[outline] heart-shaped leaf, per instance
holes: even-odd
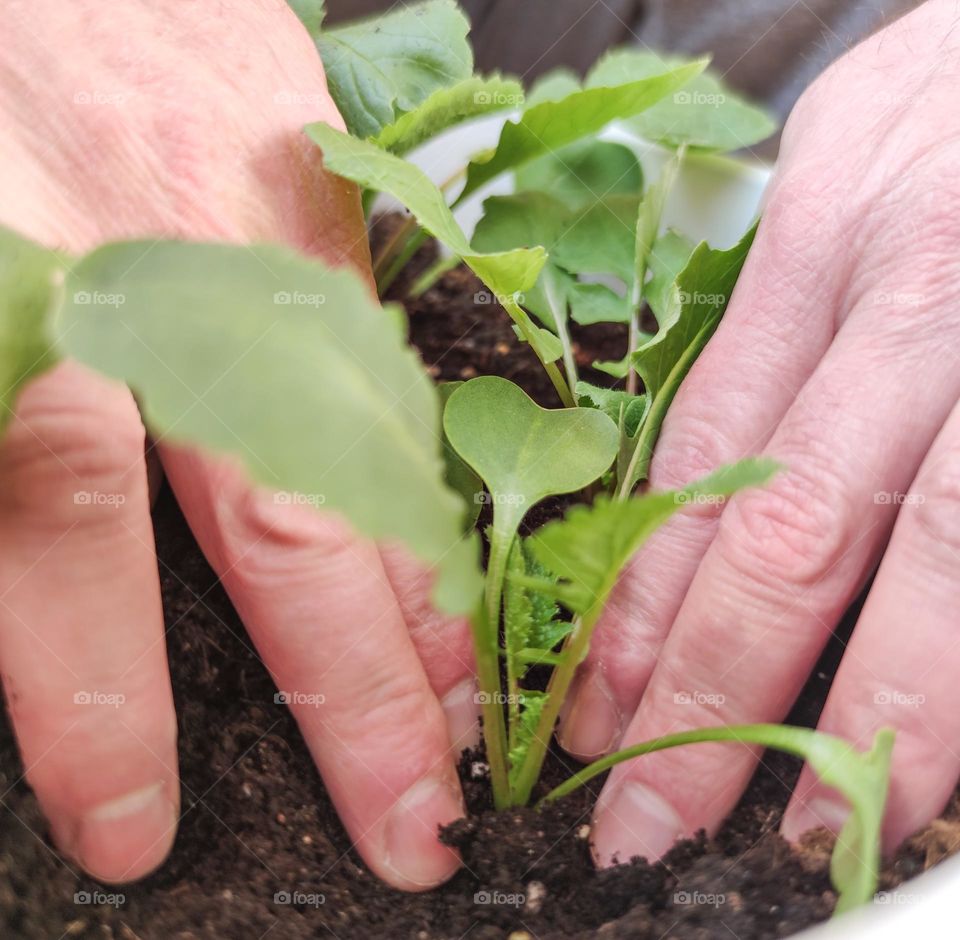
[[[467,382],[451,394],[444,412],[444,430],[451,445],[479,475],[489,488],[494,509],[485,590],[485,609],[488,624],[500,623],[501,597],[509,556],[518,528],[527,510],[547,496],[575,491],[592,483],[609,467],[617,453],[618,431],[611,419],[598,410],[577,408],[550,410],[539,407],[519,387],[501,377],[485,376]],[[497,631],[490,631],[479,643],[478,656],[497,656]]]
[[[512,382],[495,376],[485,376],[467,382],[451,395],[444,413],[444,429],[453,447],[484,481],[491,492],[496,514],[521,519],[525,512],[547,496],[572,492],[589,485],[609,467],[616,454],[618,438],[615,424],[601,411],[580,408],[549,410],[540,407]]]

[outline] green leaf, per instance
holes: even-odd
[[[525,247],[542,246],[549,252],[571,220],[571,209],[548,193],[538,192],[525,192],[487,198],[483,204],[484,214],[477,224],[473,235],[472,244],[475,249],[486,252],[494,252]]]
[[[605,284],[572,281],[567,292],[571,318],[581,325],[585,326],[603,322],[626,323],[630,321],[632,309],[628,298],[620,294]]]
[[[607,197],[582,208],[571,211],[556,242],[552,247],[552,261],[574,274],[612,274],[626,283],[631,283],[634,267],[634,235],[636,228],[639,199],[634,194]]]
[[[534,193],[489,197],[484,203],[484,214],[476,226],[472,242],[474,249],[491,252],[542,245],[549,252],[568,218],[569,209],[546,193]],[[571,279],[547,260],[535,285],[524,291],[521,303],[552,331],[557,330],[556,316],[560,308],[565,306],[567,283]]]
[[[702,71],[706,64],[705,59],[615,87],[596,87],[577,91],[558,101],[545,101],[527,109],[518,121],[508,121],[504,126],[494,153],[487,159],[470,163],[461,200],[505,171],[515,169],[536,158],[599,132],[613,120],[625,118],[641,112],[681,87]]]
[[[522,678],[524,668],[514,668],[518,665],[515,658],[519,651],[527,648],[533,624],[533,616],[530,592],[521,585],[508,579],[505,586],[503,609],[503,627],[505,652],[508,664],[508,677]],[[517,540],[510,551],[507,569],[509,574],[527,575],[527,565],[521,542]]]
[[[531,648],[543,651],[553,650],[572,630],[572,623],[558,620],[559,610],[554,598],[538,590],[527,588],[527,594],[530,599],[532,627],[529,636],[529,643]],[[535,579],[555,581],[554,577],[544,568],[531,552],[528,538],[521,543],[526,563],[526,574]]]
[[[361,137],[374,137],[405,112],[412,111],[438,89],[468,78],[473,70],[473,55],[468,41],[469,21],[452,0],[428,0],[423,3],[403,5],[388,13],[320,32],[316,41],[325,69],[330,92],[351,133]]]
[[[104,246],[81,260],[67,276],[64,304],[56,326],[63,349],[81,362],[129,385],[138,397],[146,425],[156,438],[238,455],[254,479],[274,489],[294,491],[345,515],[363,535],[402,541],[426,563],[441,566],[436,600],[449,610],[466,611],[475,606],[480,587],[475,544],[461,539],[463,502],[442,483],[438,397],[416,355],[387,323],[364,282],[351,270],[333,269],[278,246],[248,247],[170,242],[131,242]]]
[[[683,507],[702,500],[721,500],[741,489],[766,483],[778,469],[778,465],[768,458],[744,459],[680,490],[650,493],[624,501],[613,501],[605,496],[598,497],[592,506],[579,505],[571,508],[563,519],[548,523],[527,540],[534,557],[561,580],[555,590],[546,584],[540,586],[544,593],[553,593],[576,614],[597,613],[602,609],[622,569],[650,534]]]
[[[463,528],[466,533],[472,530],[479,516],[482,505],[483,484],[478,475],[468,466],[454,449],[443,431],[442,422],[442,413],[451,394],[464,383],[460,381],[451,381],[438,384],[437,391],[441,404],[441,418],[440,433],[442,437],[444,468],[444,480],[449,487],[461,495],[466,507]]]
[[[383,151],[373,143],[359,140],[321,123],[309,124],[305,132],[322,148],[325,166],[333,172],[357,183],[364,188],[389,193],[406,205],[422,226],[467,263],[495,294],[504,297],[528,290],[534,285],[547,256],[542,247],[484,254],[473,249],[455,220],[440,191],[419,168],[398,157]]]
[[[768,113],[737,95],[712,73],[704,72],[642,114],[626,122],[628,126],[645,139],[676,148],[682,145],[701,150],[724,152],[749,147],[767,138],[777,130],[777,123]],[[680,66],[687,60],[632,48],[611,51],[596,63],[586,79],[586,87],[605,86],[634,80]]]
[[[547,101],[555,101],[560,100],[577,91],[581,90],[581,81],[578,75],[570,69],[562,68],[557,68],[540,76],[533,84],[528,93],[526,103],[529,108]]]
[[[519,106],[523,100],[523,87],[518,81],[502,78],[498,73],[488,77],[473,76],[452,86],[438,89],[414,109],[401,115],[393,122],[385,126],[373,140],[379,147],[397,154],[404,154],[446,129],[467,120],[484,114]]]
[[[539,720],[548,699],[547,693],[525,690],[522,694],[523,699],[522,710],[520,714],[520,720],[516,728],[515,741],[508,753],[509,767],[509,779],[512,788],[515,783],[517,776],[524,762],[527,753],[534,738]]]
[[[508,679],[512,685],[523,678],[530,664],[553,661],[551,652],[572,630],[571,622],[557,620],[559,612],[555,599],[534,588],[525,586],[522,582],[526,577],[536,580],[555,580],[530,553],[524,540],[516,540],[511,551],[504,594],[504,640]]]
[[[580,380],[577,384],[576,393],[581,406],[593,407],[602,411],[619,424],[622,412],[625,431],[631,437],[636,434],[649,407],[649,401],[645,395],[634,395],[622,390],[599,387]]]
[[[876,733],[871,751],[861,754],[850,747],[842,754],[826,747],[810,748],[802,755],[821,779],[845,795],[850,803],[852,811],[838,835],[831,859],[831,880],[839,895],[835,914],[841,914],[871,900],[876,891],[881,854],[881,831],[889,783],[890,767],[895,736],[892,729],[881,729]]]
[[[301,21],[315,42],[320,34],[320,30],[326,14],[325,4],[324,0],[287,0],[288,4]]]
[[[16,399],[23,385],[56,362],[58,357],[53,347],[51,311],[62,290],[64,257],[21,237],[9,229],[0,226],[0,433],[4,430],[12,416]]]
[[[518,523],[526,512],[547,496],[574,492],[592,483],[609,467],[616,453],[617,441],[616,427],[606,415],[592,409],[571,408],[550,410],[541,408],[513,383],[494,375],[469,380],[451,395],[444,413],[444,427],[449,440],[460,455],[481,477],[492,494],[495,518],[506,517]]]
[[[679,151],[665,164],[656,182],[650,185],[639,206],[635,229],[634,260],[634,277],[632,283],[632,293],[637,299],[637,307],[645,291],[651,252],[658,237],[666,203],[678,173],[685,150],[682,146]]]
[[[666,414],[682,382],[720,323],[756,233],[755,224],[737,245],[727,250],[716,250],[703,243],[697,247],[686,266],[678,276],[657,334],[632,354],[631,362],[643,381],[646,393],[653,403],[639,441],[636,458],[626,480],[622,481],[625,490],[632,489],[636,482],[646,478],[655,443]]]
[[[535,287],[525,292],[523,304],[550,328],[555,330],[557,308],[570,306],[573,318],[584,325],[599,322],[627,322],[631,313],[626,299],[605,285],[579,282],[574,275],[595,273],[628,276],[633,266],[633,236],[631,226],[636,219],[637,201],[635,197],[613,197],[590,206],[573,209],[546,193],[526,192],[512,195],[491,197],[484,201],[484,214],[477,226],[473,240],[474,248],[489,251],[540,245],[547,250],[549,258]]]
[[[622,195],[639,195],[643,187],[643,176],[640,164],[632,150],[620,144],[594,139],[573,143],[555,152],[551,152],[520,167],[516,172],[516,191],[537,191],[549,193],[569,206],[575,208],[609,196]]]
[[[697,729],[669,735],[629,747],[594,762],[551,791],[541,802],[546,803],[563,797],[619,763],[672,747],[711,742],[728,742],[772,748],[804,758],[825,784],[839,791],[850,804],[851,812],[837,839],[831,859],[831,877],[838,894],[835,916],[871,901],[877,887],[881,847],[881,829],[889,784],[890,764],[895,735],[891,729],[879,729],[869,752],[859,752],[849,743],[835,736],[805,728],[762,724]]]
[[[693,242],[674,230],[668,230],[655,241],[650,255],[649,266],[651,276],[645,287],[645,297],[658,322],[663,322],[666,318],[672,289],[679,274],[687,265],[696,246]]]
[[[592,368],[610,375],[615,378],[619,379],[623,379],[628,375],[630,368],[630,354],[628,353],[622,360],[594,361],[592,364]]]

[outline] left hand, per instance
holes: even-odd
[[[632,563],[595,638],[561,727],[561,742],[584,760],[656,736],[699,726],[783,720],[842,615],[879,563],[879,572],[833,685],[819,727],[865,748],[883,725],[897,730],[884,840],[889,849],[941,812],[960,774],[960,401],[960,127],[955,96],[960,50],[955,3],[933,0],[846,55],[806,93],[789,121],[761,227],[724,322],[682,388],[666,423],[651,473],[654,488],[679,487],[723,464],[762,450],[787,466],[769,487],[737,496],[721,515],[707,508],[683,515],[657,534]],[[605,785],[594,819],[593,847],[600,864],[637,855],[658,858],[682,835],[716,829],[738,800],[758,762],[756,750],[715,743],[662,752],[617,767]],[[818,825],[838,830],[847,806],[805,769],[787,810],[782,830],[790,838]]]

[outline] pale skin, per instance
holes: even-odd
[[[758,238],[720,330],[688,378],[668,418],[653,466],[652,486],[677,486],[748,453],[769,453],[789,467],[767,489],[676,519],[646,546],[617,590],[561,723],[563,745],[582,758],[685,727],[783,719],[845,607],[880,563],[820,725],[865,747],[880,725],[898,729],[885,840],[889,848],[941,811],[960,774],[960,644],[953,628],[960,595],[960,368],[956,300],[960,286],[960,142],[955,97],[960,51],[953,0],[934,0],[845,56],[806,93],[790,120]],[[299,128],[317,119],[341,126],[313,46],[282,0],[231,3],[123,2],[104,17],[95,3],[8,3],[0,68],[0,221],[44,243],[80,252],[110,238],[157,237],[279,242],[369,271],[357,192],[325,175]],[[136,880],[163,862],[175,834],[180,788],[144,455],[145,434],[130,393],[66,362],[27,388],[0,451],[0,669],[27,774],[63,853],[106,882]],[[324,696],[324,706],[290,705],[355,847],[377,875],[398,888],[422,891],[450,877],[459,860],[436,841],[436,828],[463,813],[453,760],[477,735],[467,623],[446,621],[428,607],[429,576],[400,552],[363,542],[340,520],[252,489],[234,465],[158,442],[152,444],[201,547],[226,587],[278,688]],[[741,794],[758,757],[746,748],[706,745],[648,757],[613,772],[600,798],[592,831],[597,860],[661,855],[678,835],[717,827]],[[787,810],[785,834],[842,823],[844,809],[805,772]],[[75,701],[84,689],[124,695],[120,709]],[[78,505],[77,491],[121,494],[121,505]]]

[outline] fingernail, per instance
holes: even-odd
[[[441,705],[445,714],[448,730],[449,740],[458,753],[463,750],[477,746],[479,742],[479,707],[477,701],[477,685],[475,680],[470,678],[453,687],[441,700]]]
[[[414,784],[397,802],[391,810],[385,825],[385,866],[396,875],[395,884],[410,890],[421,890],[438,885],[451,876],[459,866],[459,859],[453,850],[441,844],[438,839],[438,828],[466,815],[459,789],[453,782],[438,776],[428,776]]]
[[[160,781],[104,803],[87,812],[81,819],[76,836],[73,853],[83,868],[97,879],[107,882],[130,881],[149,873],[165,859],[173,843],[177,825],[177,811],[167,792],[166,782]]]
[[[561,725],[558,739],[565,750],[577,757],[590,760],[607,753],[615,747],[622,733],[622,715],[601,672],[594,669],[580,682],[572,704]]]
[[[834,833],[839,833],[848,817],[850,810],[846,804],[828,795],[818,795],[796,803],[794,808],[786,814],[781,827],[782,836],[790,841],[796,841],[806,832],[824,827]]]
[[[626,781],[608,797],[604,795],[599,802],[592,830],[593,852],[598,866],[605,867],[619,862],[625,863],[638,856],[654,862],[664,854],[685,834],[686,828],[679,814],[665,798],[647,785],[633,781]]]

